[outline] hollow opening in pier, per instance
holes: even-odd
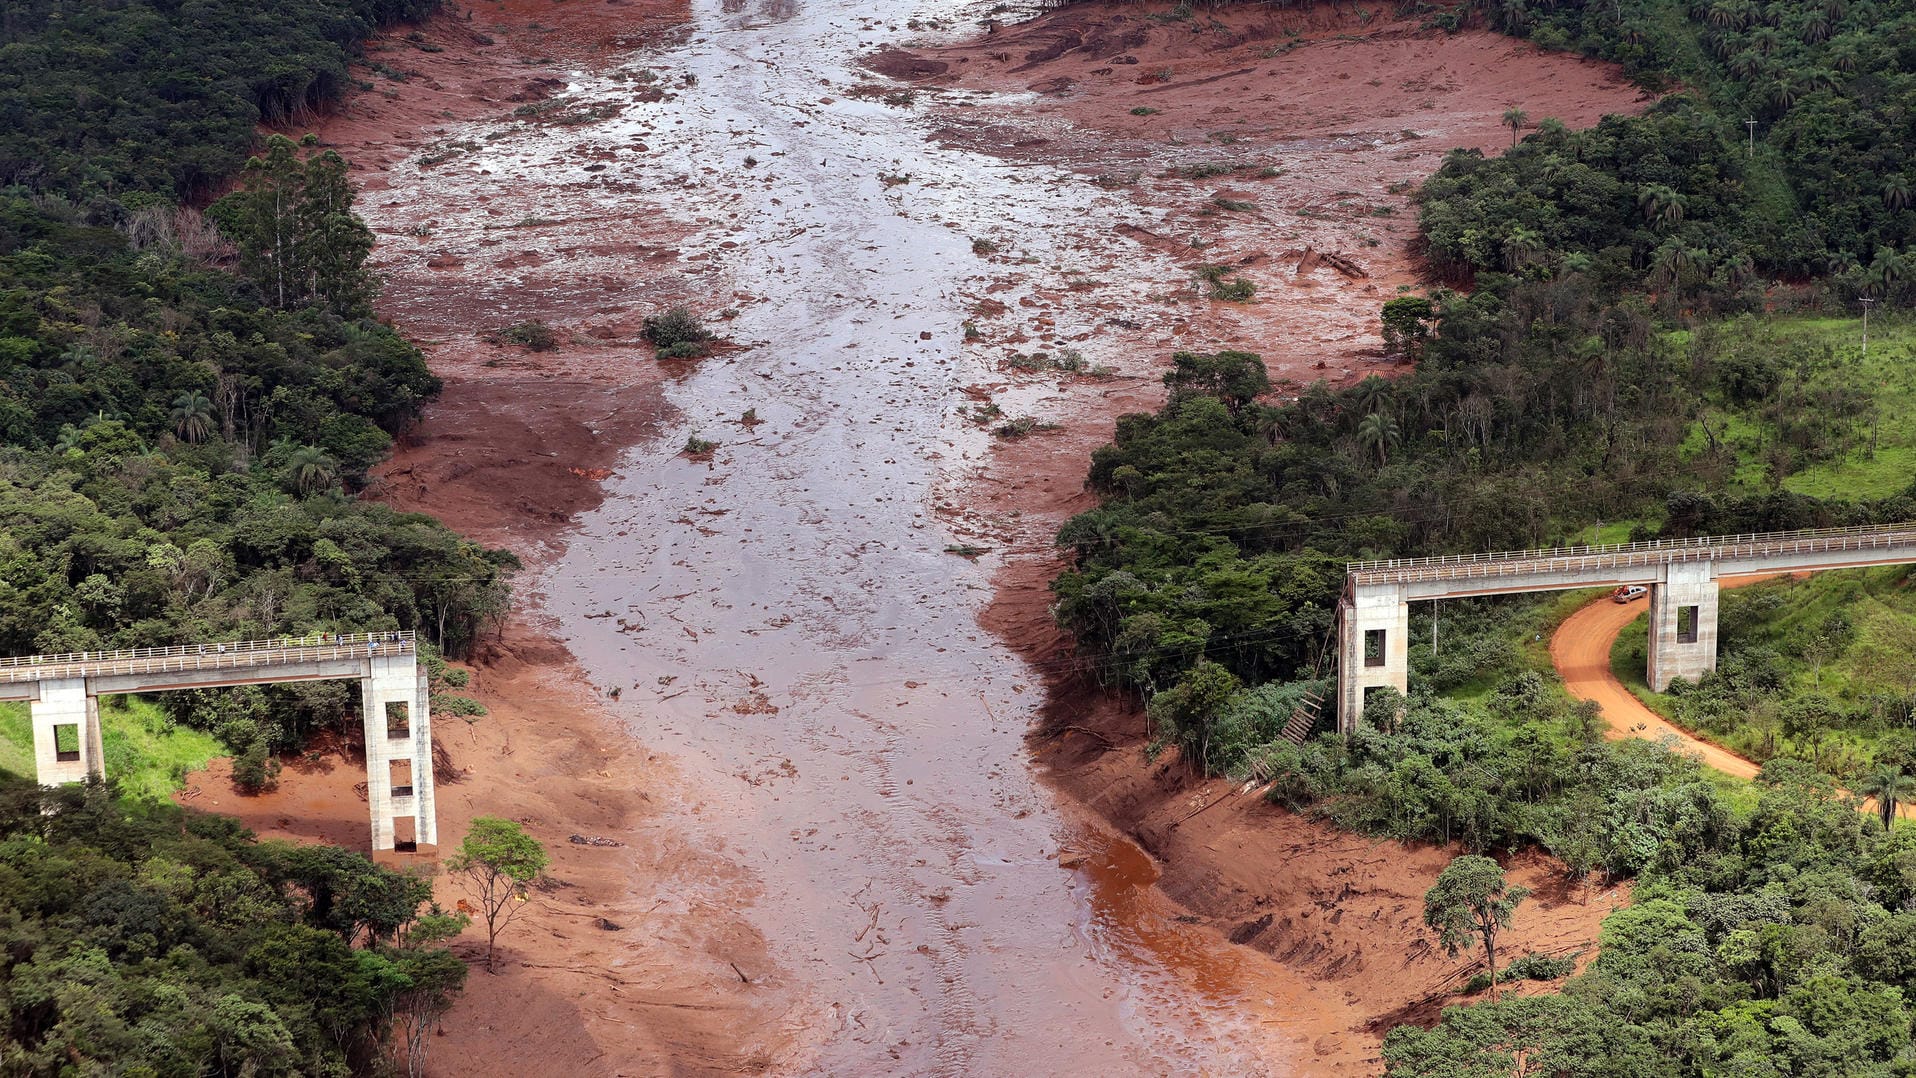
[[[1684,605],[1677,609],[1677,641],[1685,643],[1695,643],[1699,637],[1698,623],[1699,619],[1699,607],[1695,605]]]
[[[72,723],[63,723],[53,725],[53,731],[56,760],[60,762],[76,762],[81,759],[80,736],[79,724]]]
[[[1386,662],[1386,629],[1370,629],[1363,632],[1363,658],[1365,667],[1377,667],[1384,666]]]
[[[391,701],[384,705],[385,711],[386,737],[392,740],[411,738],[409,708],[408,701]]]
[[[395,817],[393,821],[394,849],[398,851],[412,852],[418,849],[417,830],[417,817],[408,815]]]
[[[396,759],[389,762],[389,770],[391,785],[391,795],[395,797],[405,797],[412,796],[414,792],[412,780],[412,761],[408,759]]]

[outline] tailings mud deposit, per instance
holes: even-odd
[[[1173,141],[1065,108],[1087,79],[1011,84],[1012,60],[975,59],[982,81],[913,88],[862,65],[936,49],[987,13],[981,4],[699,0],[676,29],[669,8],[513,1],[442,19],[371,58],[406,77],[362,96],[321,135],[358,161],[389,287],[382,308],[424,343],[449,390],[384,476],[390,502],[428,510],[529,558],[536,610],[506,628],[480,681],[510,706],[447,739],[467,772],[460,808],[521,816],[562,853],[559,892],[496,984],[481,976],[447,1032],[469,1048],[562,1042],[572,1073],[1358,1073],[1374,1065],[1365,1022],[1412,998],[1373,962],[1360,1009],[1327,969],[1229,943],[1225,916],[1177,904],[1204,897],[1175,874],[1204,869],[1200,847],[1160,864],[1036,780],[1022,739],[1043,705],[1053,657],[1006,644],[1046,646],[1042,552],[1116,412],[1151,405],[1158,366],[1173,347],[1252,346],[1296,379],[1376,366],[1368,326],[1378,303],[1411,279],[1403,182],[1428,173],[1447,144],[1494,144],[1504,106],[1584,121],[1539,99],[1482,103],[1466,137],[1447,126],[1412,144],[1401,120],[1344,124],[1350,94],[1293,92],[1284,59],[1343,48],[1325,41],[1275,56],[1262,93],[1305,112],[1205,142],[1203,155],[1265,153],[1274,163],[1210,181],[1144,179],[1183,162],[1208,118],[1179,117]],[[644,316],[683,300],[729,342],[702,361],[659,363],[637,337]],[[1209,84],[1250,117],[1249,94],[1198,69],[1239,59],[1202,43],[1171,68],[1205,80],[1159,98],[1198,111]],[[1257,279],[1260,304],[1215,305],[1192,283],[1193,251]],[[554,328],[556,348],[528,352],[500,332],[534,318]],[[1418,937],[1400,903],[1371,919],[1376,939]],[[1082,353],[1082,373],[1029,374],[1037,354]],[[1256,839],[1268,813],[1223,849],[1285,863]],[[582,816],[625,847],[567,845]],[[516,1009],[520,983],[577,1009]],[[1540,93],[1607,86],[1595,75],[1534,86]],[[1336,861],[1299,854],[1300,872],[1339,872]],[[692,434],[718,445],[697,458],[678,452]],[[1091,60],[1066,48],[1032,64]],[[1000,585],[1012,602],[978,620]],[[631,736],[603,737],[602,714]]]

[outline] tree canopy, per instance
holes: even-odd
[[[102,785],[68,786],[49,794],[30,782],[0,777],[0,981],[9,986],[0,1041],[0,1064],[9,1074],[54,1076],[75,1073],[312,1075],[380,1072],[403,1054],[393,1028],[434,1021],[463,985],[465,966],[438,943],[461,922],[429,906],[430,885],[342,850],[257,843],[230,820],[158,804],[120,799]]]

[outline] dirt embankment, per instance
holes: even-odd
[[[1242,348],[1262,354],[1277,381],[1345,380],[1397,369],[1382,356],[1375,321],[1382,302],[1419,284],[1412,191],[1457,145],[1493,153],[1510,142],[1502,114],[1512,106],[1577,127],[1648,102],[1610,69],[1486,33],[1434,34],[1407,23],[1372,23],[1326,8],[1275,13],[1249,8],[1174,20],[1168,7],[1085,4],[953,47],[881,53],[871,66],[931,93],[939,137],[1016,160],[1061,166],[1126,196],[1155,222],[1112,229],[1111,263],[1219,265],[1257,286],[1254,304],[1212,302],[1195,280],[1169,281],[1147,309],[1110,321],[1125,349]],[[1131,704],[1071,678],[1071,641],[1050,620],[1048,584],[1061,565],[1045,552],[1062,519],[1096,503],[1082,485],[1090,451],[1107,440],[1117,414],[1156,407],[1160,391],[1146,380],[1106,382],[1067,378],[1041,389],[1043,415],[1061,421],[1058,431],[1006,443],[946,512],[1006,558],[983,623],[1053,675],[1046,727],[1033,750],[1063,793],[1135,838],[1159,861],[1161,890],[1228,937],[1311,979],[1313,989],[1278,1006],[1288,1031],[1316,1053],[1318,1073],[1374,1073],[1382,1034],[1399,1021],[1433,1021],[1468,968],[1434,948],[1421,921],[1422,895],[1455,851],[1373,842],[1232,792],[1228,783],[1196,781],[1173,754],[1147,759],[1142,717]],[[1524,856],[1511,863],[1513,876],[1538,892],[1520,917],[1511,953],[1589,950],[1603,916],[1628,898],[1627,889],[1575,895],[1544,857]],[[1048,312],[1009,308],[984,296],[973,307],[988,346],[1046,338]],[[1095,364],[1112,342],[1092,337],[1080,345]]]
[[[1315,1056],[1311,1074],[1363,1075],[1377,1072],[1382,1036],[1396,1024],[1435,1022],[1444,1007],[1467,1001],[1455,991],[1481,964],[1481,951],[1450,959],[1423,925],[1423,895],[1458,849],[1372,840],[1271,804],[1228,781],[1198,779],[1173,751],[1151,758],[1142,735],[1143,718],[1128,700],[1087,685],[1056,685],[1044,728],[1033,737],[1034,754],[1068,795],[1139,842],[1158,861],[1160,890],[1234,943],[1254,949],[1300,977],[1307,990],[1273,1005],[1287,1032]],[[1629,900],[1629,885],[1587,889],[1571,884],[1559,865],[1539,853],[1504,859],[1512,881],[1533,889],[1500,951],[1508,958],[1531,952],[1592,959],[1601,919]],[[1544,991],[1543,985],[1525,983],[1509,991]]]
[[[562,116],[565,72],[613,62],[616,53],[672,32],[686,15],[678,0],[484,0],[372,41],[357,76],[375,83],[336,113],[305,125],[353,162],[362,212],[381,239],[374,261],[387,282],[379,307],[421,344],[447,388],[376,478],[372,494],[404,509],[428,512],[479,541],[511,548],[530,564],[556,551],[562,525],[599,501],[603,471],[665,415],[656,382],[666,374],[635,346],[640,321],[686,288],[672,241],[685,230],[667,215],[652,216],[642,233],[607,234],[580,208],[619,192],[583,159],[579,181],[546,205],[523,205],[509,177],[460,161],[471,149],[443,144],[447,125],[485,119],[502,127]],[[762,1072],[783,1056],[790,1033],[779,1020],[790,1001],[758,931],[741,914],[755,886],[733,864],[694,844],[666,817],[686,792],[669,765],[647,753],[605,714],[522,595],[513,618],[479,649],[472,691],[491,711],[482,718],[436,717],[441,849],[455,847],[476,814],[519,819],[553,853],[549,887],[503,939],[499,974],[474,971],[433,1052],[432,1074],[729,1074]],[[254,798],[234,794],[224,761],[191,780],[186,803],[237,817],[262,835],[367,848],[361,760],[348,748],[290,761],[277,790]],[[550,322],[563,346],[539,353],[491,340],[502,327],[535,318]],[[422,178],[399,172],[442,170],[444,198],[418,198]],[[476,958],[484,943],[469,932],[460,949]],[[461,895],[443,876],[438,890],[448,906]]]

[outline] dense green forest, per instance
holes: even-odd
[[[1916,198],[1909,151],[1916,142],[1916,7],[1895,1],[1636,0],[1626,3],[1502,0],[1479,5],[1490,26],[1554,48],[1573,48],[1622,64],[1627,72],[1656,87],[1681,87],[1642,118],[1612,117],[1587,133],[1549,125],[1495,162],[1457,153],[1426,190],[1425,229],[1433,259],[1442,267],[1554,275],[1574,253],[1627,280],[1646,270],[1658,291],[1720,303],[1751,303],[1764,275],[1827,275],[1837,295],[1906,299],[1914,295],[1907,247],[1916,234]]]
[[[437,654],[462,655],[506,608],[512,555],[468,543],[433,520],[353,497],[438,385],[415,347],[371,316],[370,233],[356,215],[345,161],[308,142],[255,137],[261,121],[289,121],[340,96],[359,43],[378,25],[432,11],[437,0],[131,1],[23,0],[0,9],[0,653],[55,652],[364,629],[418,629],[440,687],[461,683]],[[162,796],[181,768],[205,759],[214,738],[239,757],[235,775],[267,782],[273,753],[292,748],[315,729],[351,718],[354,694],[338,683],[168,694],[114,707],[108,764],[133,784],[126,795],[98,785],[60,789],[48,814],[37,786],[0,784],[0,980],[8,984],[0,1065],[8,1074],[351,1074],[422,1068],[430,1031],[465,979],[465,966],[439,943],[463,923],[427,907],[430,885],[341,850],[256,844],[227,820],[173,809]],[[0,736],[26,737],[24,718],[8,711]],[[7,743],[0,758],[30,769],[24,745]]]
[[[290,120],[341,96],[351,83],[347,67],[361,43],[378,26],[421,17],[439,7],[439,0],[280,0],[262,4],[237,0],[11,0],[0,8],[0,184],[75,195],[119,197],[132,208],[204,194],[237,174],[252,148],[258,123]]]
[[[343,91],[351,52],[376,23],[429,11],[431,4],[327,0],[271,5],[216,2],[10,5],[0,25],[0,194],[0,652],[68,651],[330,630],[412,628],[457,657],[505,607],[512,556],[466,542],[433,521],[349,496],[438,386],[415,347],[369,315],[375,280],[363,268],[372,237],[352,211],[353,194],[339,156],[276,137],[248,163],[260,120],[286,119]],[[186,720],[213,730],[260,731],[271,749],[287,748],[337,701],[319,690],[249,689],[251,725],[230,723],[232,704],[197,696]],[[239,187],[203,214],[180,200],[234,175]]]
[[[1413,618],[1411,695],[1376,699],[1355,735],[1293,745],[1277,735],[1306,691],[1327,695],[1335,605],[1348,559],[1544,546],[1590,536],[1646,538],[1916,519],[1906,415],[1911,337],[1897,310],[1915,297],[1906,251],[1916,227],[1907,163],[1916,147],[1916,5],[1829,0],[1817,3],[1509,0],[1496,4],[1400,6],[1441,26],[1483,25],[1613,61],[1668,96],[1641,116],[1613,116],[1587,132],[1513,114],[1531,134],[1505,155],[1456,150],[1420,192],[1422,243],[1438,288],[1393,299],[1380,313],[1386,350],[1411,366],[1349,386],[1272,386],[1259,356],[1179,352],[1156,414],[1125,416],[1089,471],[1101,503],[1060,530],[1072,566],[1054,583],[1058,614],[1096,677],[1139,692],[1162,739],[1198,768],[1261,783],[1272,798],[1371,834],[1493,851],[1540,844],[1580,875],[1638,878],[1635,904],[1607,920],[1600,959],[1558,995],[1450,1010],[1436,1030],[1398,1029],[1386,1052],[1394,1076],[1909,1074],[1915,937],[1907,921],[1916,833],[1863,814],[1818,769],[1838,768],[1859,788],[1910,798],[1916,674],[1890,625],[1907,627],[1907,571],[1882,571],[1866,586],[1888,606],[1868,621],[1856,583],[1833,577],[1814,598],[1731,597],[1724,608],[1724,670],[1661,702],[1708,733],[1769,728],[1763,778],[1744,788],[1650,744],[1601,742],[1595,713],[1566,699],[1535,644],[1562,611],[1531,600],[1444,603],[1442,650],[1426,645],[1427,615]],[[1861,299],[1877,300],[1876,339],[1865,359],[1855,318]]]
[[[49,795],[29,782],[0,778],[0,983],[6,985],[0,1019],[0,1069],[15,1075],[340,1075],[423,1068],[430,1032],[465,981],[466,965],[442,945],[467,920],[430,905],[430,882],[375,866],[360,855],[333,848],[253,842],[232,820],[119,797],[103,785],[68,786]]]

